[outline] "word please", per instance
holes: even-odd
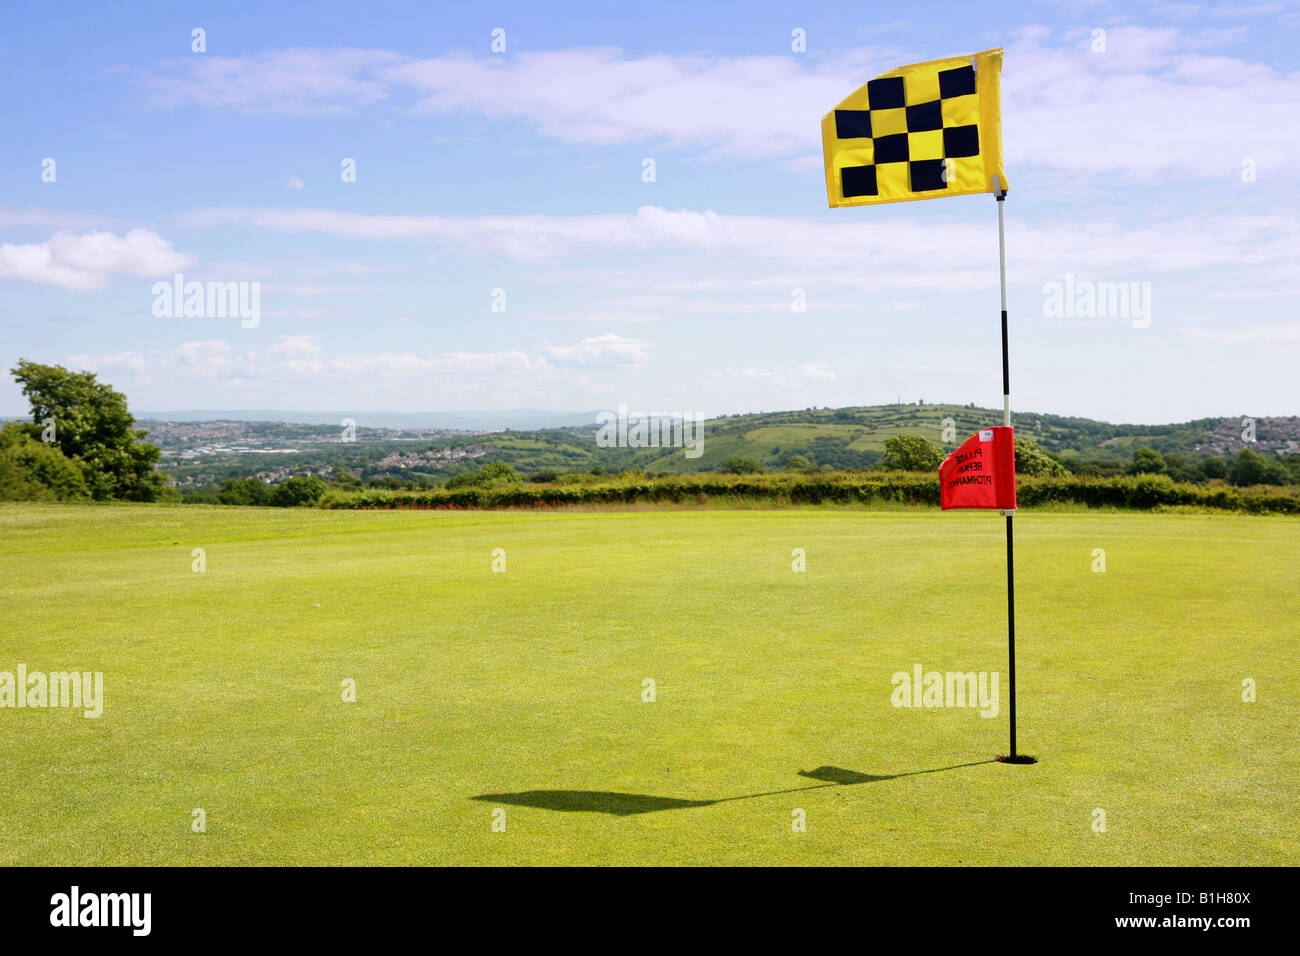
[[[99,718],[103,711],[103,672],[28,672],[25,663],[19,663],[15,672],[0,671],[0,708],[84,708],[84,717]]]
[[[891,703],[896,708],[979,708],[981,718],[990,718],[998,716],[999,674],[995,672],[924,672],[921,664],[915,664],[911,674],[897,671],[890,679],[894,689],[891,695]]]

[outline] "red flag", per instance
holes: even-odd
[[[941,509],[994,509],[1011,511],[1016,509],[1016,492],[1013,426],[1000,426],[979,431],[945,459],[939,467]]]

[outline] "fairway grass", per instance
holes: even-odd
[[[1299,520],[1230,515],[1024,512],[1016,520],[1019,749],[1041,759],[1030,767],[988,762],[1007,747],[1004,527],[997,515],[814,509],[603,512],[360,512],[207,507],[0,505],[0,671],[103,671],[103,717],[68,709],[0,709],[0,864],[806,864],[1293,865],[1300,861]],[[927,670],[1001,672],[1001,711],[893,708],[891,676],[919,664]],[[794,548],[806,551],[807,572],[791,571]],[[206,833],[191,832],[194,809],[205,811]],[[192,571],[193,549],[205,550],[206,572]],[[505,572],[493,572],[493,549],[505,549]],[[1256,702],[1242,702],[1245,679],[1259,688]],[[344,680],[355,680],[356,703],[343,702]],[[1094,549],[1105,549],[1106,571],[1094,572]],[[792,830],[796,809],[806,814],[806,833]]]

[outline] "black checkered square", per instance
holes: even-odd
[[[947,185],[944,175],[946,160],[942,159],[922,160],[909,162],[909,169],[910,189],[915,192],[945,189]]]
[[[979,155],[979,131],[977,125],[966,125],[964,126],[944,128],[943,133],[945,157],[966,157]]]
[[[867,85],[868,93],[868,106],[870,110],[901,108],[905,106],[905,98],[904,81],[902,77],[888,77],[869,81]]]
[[[906,133],[878,137],[873,140],[874,146],[874,160],[876,164],[896,162],[906,162],[909,158],[909,146],[908,137]]]
[[[860,196],[873,196],[878,195],[877,177],[875,164],[855,167],[846,167],[841,170],[841,179],[842,193],[845,198],[850,198]]]
[[[975,93],[975,71],[972,66],[967,65],[962,67],[948,70],[940,71],[938,75],[941,99],[945,99]]]
[[[906,108],[907,132],[916,132],[938,130],[943,128],[941,101],[931,101]]]
[[[837,110],[835,111],[836,137],[841,140],[857,138],[870,138],[872,134],[871,129],[870,114],[868,110]]]
[[[975,94],[975,70],[971,65],[938,72],[940,99],[910,105],[906,104],[903,77],[889,77],[869,81],[867,85],[868,108],[864,110],[835,110],[836,137],[841,140],[870,140],[873,147],[873,164],[841,168],[841,191],[845,198],[879,195],[877,165],[891,163],[907,163],[910,188],[914,193],[947,189],[945,174],[949,159],[978,156],[980,151],[978,126],[974,124],[952,127],[944,126],[942,100]],[[943,157],[938,159],[913,160],[910,155],[908,134],[942,130]],[[873,137],[872,113],[876,111],[905,109],[906,132]]]

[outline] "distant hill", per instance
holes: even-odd
[[[897,404],[889,405],[747,414],[712,419],[704,424],[703,455],[694,459],[686,458],[681,449],[597,449],[594,429],[558,429],[548,433],[497,436],[489,443],[500,448],[502,460],[538,461],[539,444],[554,443],[558,458],[573,463],[575,449],[595,463],[620,468],[636,466],[654,472],[684,472],[714,470],[731,454],[754,458],[768,468],[778,467],[796,453],[828,468],[868,468],[881,458],[887,438],[901,434],[916,434],[951,448],[980,428],[1002,423],[1002,409],[942,404]],[[1012,412],[1018,436],[1031,439],[1047,450],[1065,457],[1129,461],[1135,448],[1146,446],[1164,454],[1181,453],[1192,461],[1212,455],[1234,454],[1245,446],[1264,454],[1300,454],[1300,417],[1256,419],[1256,442],[1248,446],[1242,440],[1242,417],[1211,418],[1166,425],[1125,425],[1042,413]],[[944,442],[945,420],[951,420],[954,441]]]
[[[780,468],[795,453],[822,467],[863,469],[880,461],[888,437],[914,433],[950,449],[981,427],[1001,423],[1002,409],[940,404],[899,404],[723,416],[703,423],[702,455],[688,459],[681,448],[598,448],[594,412],[591,425],[487,431],[445,425],[440,429],[368,428],[360,413],[355,443],[340,442],[338,424],[344,416],[328,419],[328,429],[273,423],[246,424],[212,433],[213,425],[140,423],[164,449],[162,469],[190,484],[243,474],[275,478],[308,471],[319,474],[338,469],[358,472],[366,478],[383,473],[410,478],[445,478],[491,461],[506,461],[522,472],[642,468],[649,472],[676,473],[715,470],[731,455],[754,458],[768,469]],[[1183,454],[1192,462],[1211,455],[1231,455],[1246,447],[1267,455],[1300,454],[1300,417],[1256,419],[1256,443],[1242,442],[1242,416],[1203,419],[1167,425],[1127,425],[1040,413],[1014,412],[1017,434],[1064,458],[1129,461],[1135,448],[1145,446],[1166,454]],[[944,441],[945,420],[951,420],[952,440]],[[295,413],[273,413],[283,421]]]
[[[338,426],[343,419],[352,418],[358,426],[395,429],[437,429],[471,431],[484,431],[508,429],[540,429],[582,425],[595,421],[596,411],[555,411],[530,409],[404,412],[400,411],[284,411],[254,410],[131,411],[137,419],[165,422],[271,422]]]

